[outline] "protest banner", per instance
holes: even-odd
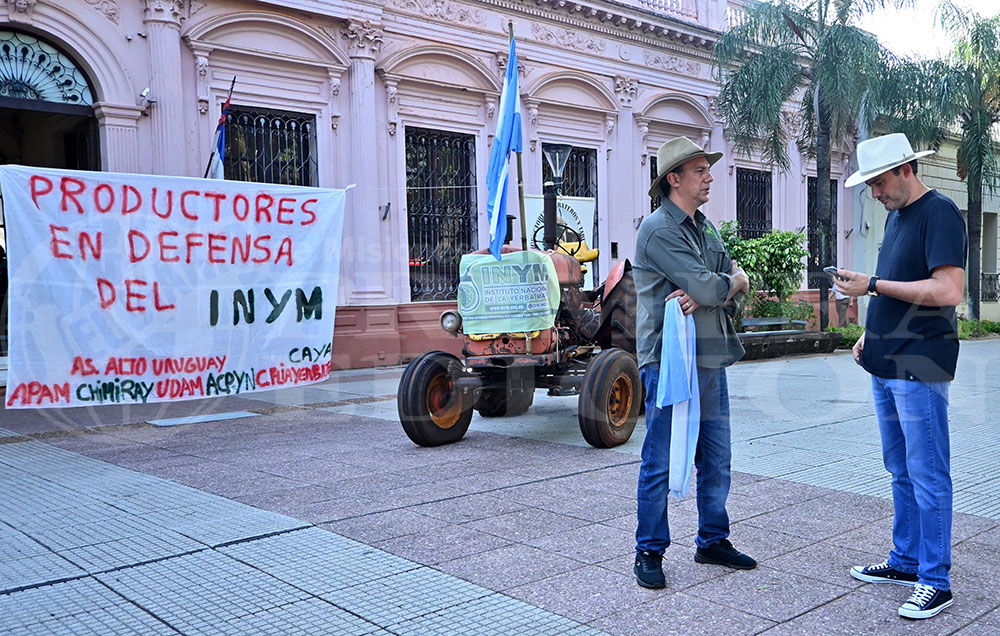
[[[9,363],[6,408],[45,408],[159,402],[232,395],[322,381],[329,376],[346,191],[202,179],[0,166],[0,182],[6,219],[9,277]]]
[[[533,251],[503,253],[500,263],[490,254],[470,254],[463,256],[460,262],[460,281],[458,291],[458,306],[462,319],[463,331],[468,334],[521,333],[547,329],[553,326],[560,299],[558,277],[550,255]]]

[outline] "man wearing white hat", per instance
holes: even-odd
[[[884,465],[891,474],[894,506],[893,548],[884,562],[851,568],[851,576],[862,581],[888,583],[914,587],[911,596],[897,610],[900,616],[913,619],[930,618],[953,604],[949,574],[951,563],[952,488],[950,473],[950,450],[947,406],[950,381],[954,379],[959,347],[955,306],[962,300],[968,247],[963,217],[952,200],[925,186],[917,176],[917,159],[934,151],[915,153],[904,135],[896,133],[864,141],[857,148],[859,170],[845,181],[846,187],[866,183],[889,212],[875,276],[839,269],[835,286],[850,296],[871,295],[865,328],[853,351],[855,361],[872,374],[873,395],[882,443]]]
[[[757,561],[735,549],[729,541],[729,518],[725,507],[730,485],[731,452],[728,390],[725,369],[745,354],[731,319],[749,286],[748,277],[729,256],[717,230],[698,208],[708,201],[712,179],[710,168],[723,154],[708,152],[683,136],[662,144],[657,153],[658,175],[649,188],[649,196],[662,196],[661,207],[643,221],[638,232],[633,272],[637,290],[637,358],[646,392],[646,432],[638,481],[635,574],[638,584],[651,589],[666,586],[661,564],[663,552],[671,544],[667,515],[672,406],[656,407],[666,300],[677,298],[682,314],[693,317],[698,395],[690,398],[699,401],[699,429],[694,459],[697,472],[697,505],[699,520],[694,561],[751,570]]]

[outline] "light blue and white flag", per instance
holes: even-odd
[[[521,112],[518,85],[518,65],[514,39],[511,38],[510,47],[500,105],[497,128],[491,152],[487,176],[487,187],[488,191],[487,212],[490,228],[490,252],[497,260],[501,260],[501,250],[507,231],[506,206],[508,183],[509,157],[511,152],[522,152]]]

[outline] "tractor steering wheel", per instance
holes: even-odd
[[[556,248],[571,256],[575,256],[582,248],[582,239],[577,231],[567,225],[559,222],[556,226]],[[532,236],[532,247],[535,249],[543,249],[544,239],[540,244],[539,239],[539,233],[544,231],[544,225],[537,227]],[[576,243],[576,246],[571,249],[563,248],[563,242]]]

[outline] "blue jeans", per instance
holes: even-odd
[[[695,453],[697,504],[699,524],[696,546],[706,548],[729,536],[729,518],[725,507],[730,487],[731,444],[728,388],[725,369],[698,368],[701,415],[699,438]],[[637,497],[638,502],[636,540],[637,550],[663,553],[670,543],[667,506],[671,423],[672,408],[668,406],[662,409],[656,408],[655,401],[660,363],[649,363],[639,371],[646,390],[646,435],[642,450]]]
[[[892,489],[895,513],[893,527],[893,548],[889,556],[889,565],[903,572],[917,573],[920,583],[944,590],[950,589],[952,502],[953,489],[950,474],[950,445],[947,409],[949,382],[925,383],[907,380],[888,379],[872,376],[874,402],[881,436],[884,464],[892,476]]]

